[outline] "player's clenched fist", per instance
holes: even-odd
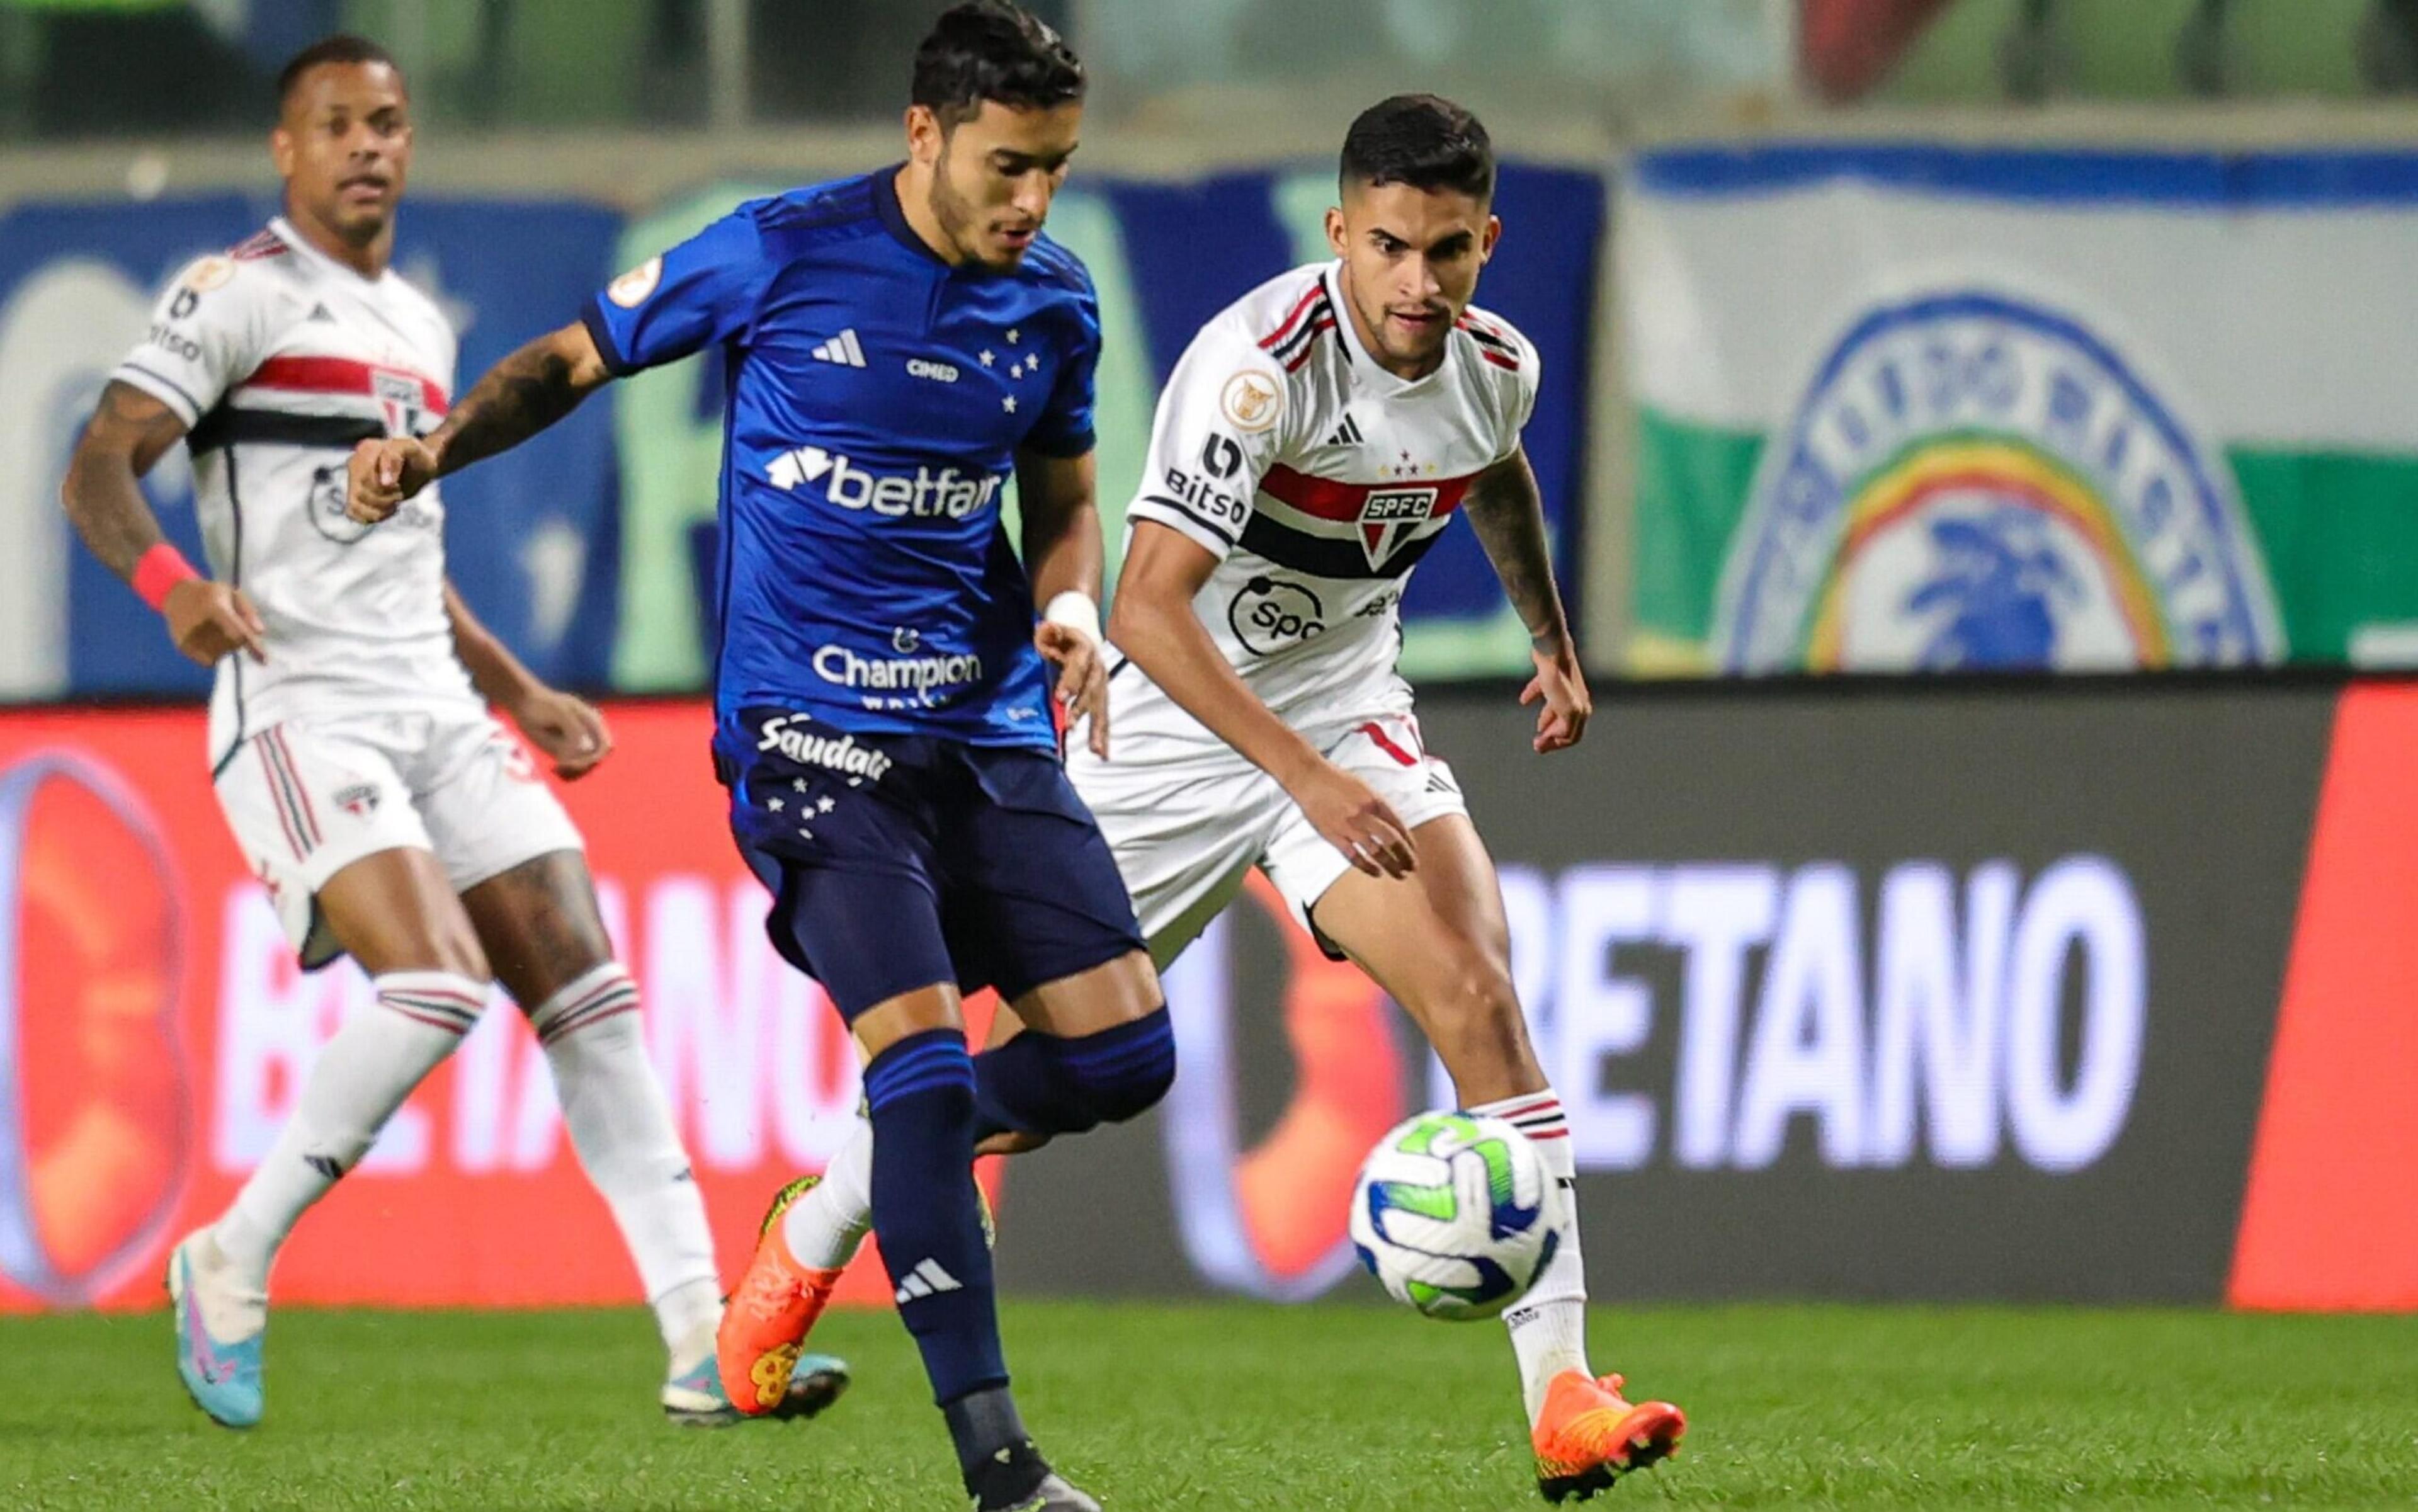
[[[207,668],[239,649],[258,662],[267,661],[263,642],[267,628],[255,607],[239,588],[193,576],[170,587],[161,606],[173,641],[180,652]]]
[[[374,525],[390,517],[405,501],[421,490],[436,476],[435,453],[421,439],[406,436],[360,442],[348,462],[347,514],[354,522]]]
[[[1402,878],[1416,870],[1415,847],[1400,817],[1366,782],[1330,761],[1321,761],[1308,774],[1288,785],[1288,790],[1318,832],[1340,850],[1355,868],[1370,876]]]
[[[509,712],[527,739],[553,762],[557,776],[574,782],[589,773],[611,753],[613,744],[608,726],[598,710],[576,696],[541,686],[510,706]]]

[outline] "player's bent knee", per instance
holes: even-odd
[[[1489,963],[1475,963],[1445,979],[1448,984],[1416,1005],[1416,1013],[1448,1068],[1458,1071],[1465,1067],[1498,1068],[1527,1064],[1533,1057],[1516,991],[1507,972]]]
[[[1102,1123],[1128,1121],[1156,1105],[1171,1087],[1176,1068],[1175,1042],[1170,1014],[1163,1004],[1142,1016],[1100,1033],[1066,1042],[1065,1067],[1088,1114]]]

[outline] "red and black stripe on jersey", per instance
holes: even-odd
[[[1470,336],[1478,347],[1480,356],[1491,364],[1516,373],[1521,369],[1520,354],[1516,344],[1497,329],[1465,313],[1456,320],[1456,328]]]
[[[1336,314],[1323,277],[1297,303],[1278,328],[1260,341],[1259,345],[1291,373],[1306,362],[1320,332],[1335,329]]]
[[[307,415],[221,405],[203,417],[187,437],[190,450],[196,455],[219,449],[244,444],[268,444],[349,451],[362,440],[385,439],[389,433],[383,421],[363,417]]]
[[[274,444],[348,451],[363,439],[383,439],[390,434],[384,420],[366,416],[305,414],[235,403],[232,396],[204,416],[189,435],[189,448],[196,454],[237,444]],[[235,388],[242,389],[375,398],[376,375],[382,374],[417,380],[422,407],[430,417],[443,417],[449,407],[441,388],[432,379],[391,365],[381,366],[342,357],[283,355],[270,358]]]
[[[237,261],[251,261],[285,254],[290,250],[287,243],[272,229],[265,228],[230,249],[226,255]]]
[[[1332,537],[1303,530],[1262,510],[1253,512],[1241,535],[1239,546],[1280,567],[1331,579],[1399,578],[1406,574],[1444,534],[1441,528],[1404,540],[1372,565],[1368,545],[1360,539]],[[1476,475],[1358,484],[1315,477],[1278,464],[1260,481],[1260,491],[1302,513],[1320,519],[1355,525],[1364,535],[1385,529],[1386,522],[1370,522],[1365,518],[1371,495],[1428,495],[1426,523],[1443,519],[1458,509]]]

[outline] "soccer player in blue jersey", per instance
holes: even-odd
[[[1008,1389],[972,1158],[978,1139],[1020,1146],[1137,1115],[1159,1100],[1174,1073],[1173,1040],[1156,980],[1111,855],[1063,772],[1049,699],[1105,754],[1106,683],[1097,618],[1103,544],[1094,499],[1093,383],[1099,341],[1096,299],[1081,264],[1040,232],[1077,145],[1085,79],[1057,35],[1005,0],[977,0],[944,14],[916,55],[904,164],[752,203],[617,280],[572,323],[505,359],[427,436],[365,444],[351,461],[349,510],[379,520],[430,481],[525,440],[614,377],[719,346],[729,390],[720,498],[715,756],[741,850],[774,894],[767,927],[785,958],[823,984],[860,1045],[875,1139],[867,1184],[872,1224],[978,1507],[1077,1511],[1095,1504],[1051,1472],[1025,1433]],[[723,1378],[742,1410],[777,1404],[803,1326],[837,1279],[836,1263],[781,1252],[726,1311]],[[1027,1031],[970,1056],[959,994],[987,985],[1014,1005]],[[1023,513],[1021,564],[1000,521],[1001,492],[1012,473]],[[767,1216],[763,1243],[780,1246],[793,1184]]]

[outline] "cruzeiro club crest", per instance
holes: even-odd
[[[1791,422],[1768,447],[1724,573],[1715,644],[1722,667],[1733,672],[2205,666],[2278,662],[2287,649],[2270,588],[2224,459],[2206,451],[2105,343],[2070,316],[1995,292],[1959,291],[1927,296],[1868,312],[1827,357]]]

